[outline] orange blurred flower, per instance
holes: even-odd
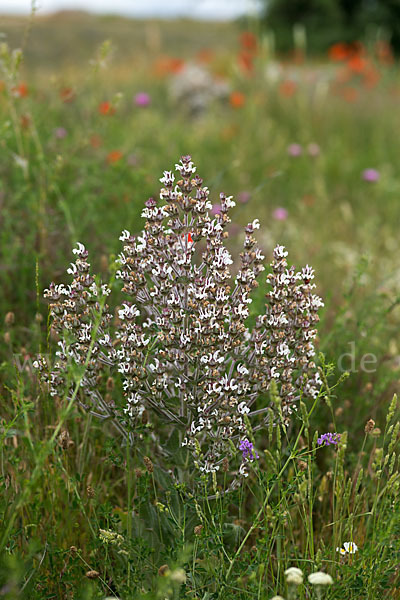
[[[356,102],[358,100],[359,94],[358,90],[356,88],[348,86],[349,87],[344,87],[342,90],[342,95],[345,100],[350,103]]]
[[[330,59],[336,61],[342,61],[347,60],[352,53],[351,49],[348,44],[340,42],[333,45],[329,48],[328,54]]]
[[[252,73],[254,69],[253,60],[253,54],[247,51],[248,50],[243,50],[239,53],[238,57],[238,61],[239,65],[242,69],[244,71],[248,73]]]
[[[235,91],[230,94],[229,101],[232,107],[235,108],[240,108],[244,106],[245,102],[246,101],[245,96],[242,92],[236,91]]]
[[[279,92],[282,96],[286,97],[290,97],[293,96],[296,91],[297,87],[297,85],[294,81],[290,80],[286,80],[281,83],[279,87]]]
[[[184,61],[182,59],[165,56],[160,56],[155,62],[153,67],[154,73],[158,76],[163,76],[168,75],[172,73],[177,73],[181,71],[184,65]]]
[[[241,34],[240,38],[240,42],[243,48],[244,48],[253,52],[251,53],[255,53],[257,50],[257,39],[255,35],[251,32],[247,31]]]
[[[29,90],[27,84],[23,82],[21,82],[16,86],[12,88],[12,92],[15,97],[20,98],[25,97],[29,95]]]
[[[207,48],[202,48],[196,55],[196,61],[204,64],[210,63],[214,58],[215,54],[212,50]]]
[[[352,72],[357,73],[361,73],[365,70],[369,63],[368,59],[367,59],[363,57],[359,54],[354,54],[348,61],[347,63],[348,67]]]
[[[69,87],[65,87],[60,90],[59,94],[60,98],[64,103],[68,103],[72,102],[75,98],[75,93],[73,89]]]
[[[118,150],[113,150],[115,151],[111,151],[107,156],[107,160],[108,164],[114,164],[121,160],[122,156],[123,158],[123,154],[122,152]]]
[[[100,136],[96,134],[93,134],[90,138],[90,143],[93,148],[99,148],[102,144],[102,140]]]
[[[99,113],[103,115],[111,115],[115,114],[116,110],[115,107],[113,107],[111,103],[107,101],[101,102],[98,108]]]

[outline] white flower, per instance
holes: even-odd
[[[358,551],[358,549],[357,545],[353,542],[346,542],[342,545],[345,547],[341,548],[337,547],[336,550],[338,552],[342,555],[345,555],[346,553],[353,554],[357,551]]]
[[[123,230],[123,231],[120,237],[119,238],[120,241],[128,241],[131,236],[130,232],[127,230]]]
[[[276,258],[283,258],[287,256],[289,254],[287,253],[289,252],[285,251],[285,247],[283,246],[278,245],[274,250],[274,254]]]
[[[285,571],[286,581],[288,584],[297,585],[301,585],[303,582],[303,575],[302,571],[298,568],[294,567],[290,567]]]
[[[349,554],[354,554],[358,549],[357,545],[353,542],[345,542],[343,545],[346,552],[351,553]]]
[[[284,572],[286,576],[287,575],[294,573],[300,575],[298,576],[303,576],[303,572],[299,568],[295,567],[290,567]]]
[[[82,243],[78,242],[77,244],[77,248],[76,248],[71,251],[75,254],[81,255],[82,254],[85,252],[85,247]]]
[[[333,580],[331,576],[329,574],[319,571],[309,575],[308,580],[310,584],[315,585],[329,585],[333,584]]]
[[[232,200],[233,196],[228,196],[230,197],[226,197],[225,200],[226,205],[228,208],[232,208],[236,206],[236,203]]]
[[[305,279],[309,280],[314,279],[314,269],[307,264],[306,267],[303,268],[301,274],[303,279]]]
[[[75,275],[77,271],[77,268],[75,264],[74,263],[70,263],[71,265],[71,267],[67,269],[67,273],[70,274]]]
[[[161,179],[160,177],[160,182],[164,184],[165,185],[172,185],[175,179],[175,177],[173,173],[169,171],[164,171],[164,175]]]

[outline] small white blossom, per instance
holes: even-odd
[[[352,554],[353,554],[358,551],[358,546],[353,542],[345,542],[343,545],[347,553]]]
[[[123,231],[120,237],[119,236],[119,240],[124,242],[125,241],[129,240],[131,236],[130,232],[127,230],[123,230]]]

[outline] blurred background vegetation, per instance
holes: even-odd
[[[396,0],[265,0],[264,19],[266,26],[274,30],[276,34],[277,50],[289,52],[292,47],[292,35],[294,26],[303,26],[307,34],[308,48],[315,54],[325,52],[333,43],[342,42],[368,41],[377,34],[385,38],[391,45],[396,54],[400,54],[400,3]]]

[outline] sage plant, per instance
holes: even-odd
[[[72,364],[85,368],[80,384],[84,407],[100,417],[111,417],[123,435],[135,444],[135,431],[145,416],[158,424],[153,433],[160,432],[163,422],[169,428],[178,428],[181,444],[192,453],[195,465],[204,474],[228,469],[228,460],[249,442],[251,417],[255,415],[260,428],[271,414],[268,391],[273,379],[281,402],[281,417],[287,425],[301,397],[317,397],[321,383],[314,359],[314,342],[321,300],[314,292],[314,271],[308,265],[299,272],[287,263],[284,246],[277,246],[273,254],[265,314],[258,316],[252,332],[246,325],[253,290],[262,271],[264,257],[253,234],[259,227],[258,219],[247,225],[240,267],[233,282],[230,267],[234,263],[223,241],[228,237],[229,211],[235,204],[231,197],[220,194],[220,212],[212,218],[209,191],[198,175],[190,156],[183,156],[175,167],[177,174],[165,170],[159,200],[149,198],[141,215],[146,219],[142,233],[136,237],[124,229],[120,238],[124,247],[118,258],[117,278],[121,280],[126,300],[119,309],[117,322],[113,326],[106,300],[111,290],[91,276],[87,250],[80,242],[74,252],[77,258],[68,270],[73,279],[69,286],[51,284],[45,294],[50,300],[51,325],[59,336],[57,359],[50,371],[42,357],[36,363],[52,395],[72,395],[74,383],[67,374]],[[111,374],[116,370],[122,375],[123,406],[114,405],[103,398],[98,384],[103,373]],[[243,455],[237,473],[247,476],[248,461]]]

